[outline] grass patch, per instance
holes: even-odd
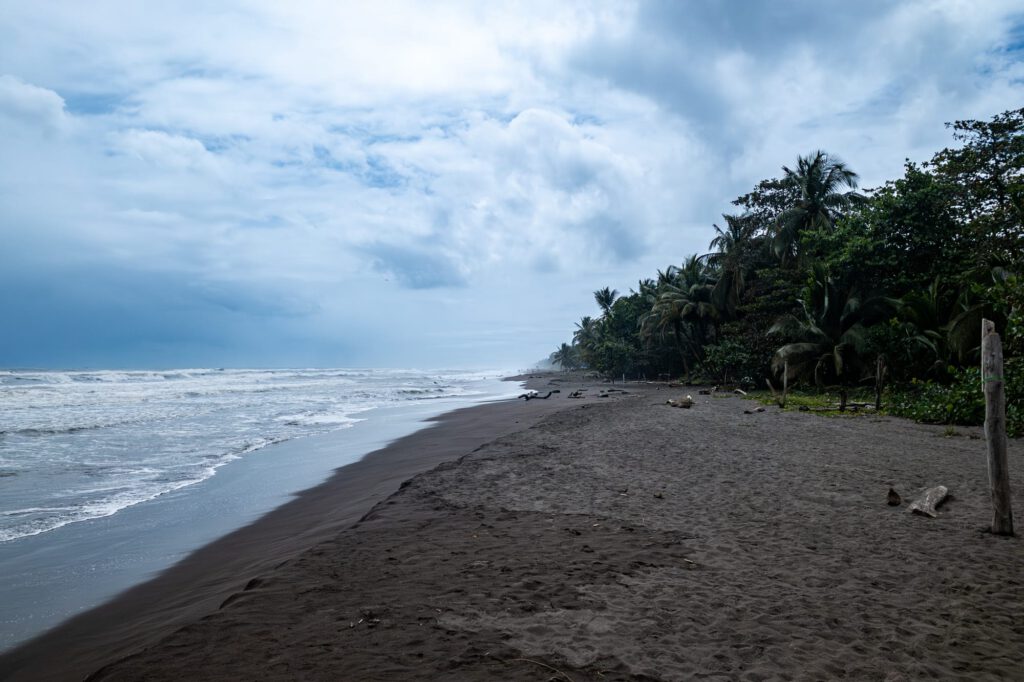
[[[873,408],[875,397],[873,389],[859,389],[851,389],[848,393],[847,402],[848,406],[846,411],[840,411],[838,407],[841,398],[837,390],[826,390],[822,392],[791,389],[787,395],[785,411],[812,411],[816,414],[828,416],[858,416],[866,414],[876,414]],[[777,406],[777,402],[769,390],[758,390],[748,391],[746,398],[768,406]],[[854,404],[868,403],[873,407],[865,409]],[[883,409],[886,401],[887,395],[883,393]],[[885,413],[884,408],[881,413]]]

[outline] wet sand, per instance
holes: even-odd
[[[607,398],[568,399],[567,384],[552,399],[478,407],[448,415],[438,427],[412,436],[364,460],[365,469],[315,489],[251,526],[207,547],[165,575],[0,660],[0,671],[29,679],[161,680],[499,679],[503,680],[874,679],[1016,679],[1024,659],[1024,541],[984,533],[990,514],[984,442],[975,428],[947,438],[943,429],[883,417],[831,418],[775,410],[744,415],[753,404],[730,396],[701,397],[691,410],[666,407],[664,401],[685,391],[632,386]],[[948,486],[954,495],[935,520],[910,515],[905,502],[936,483]],[[1024,449],[1013,441],[1010,456],[1018,516],[1024,515],[1020,481]],[[890,484],[904,496],[904,506],[885,504]],[[389,496],[409,475],[402,460],[422,473]]]

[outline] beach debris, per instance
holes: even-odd
[[[937,518],[937,513],[936,509],[948,498],[948,487],[940,485],[925,490],[920,497],[909,505],[909,511],[914,514],[922,515],[931,518]]]
[[[653,496],[657,499],[664,499],[664,494],[661,492],[655,492]]]
[[[733,390],[733,394],[745,396],[748,394],[746,392],[741,389],[737,388]]]
[[[568,395],[568,398],[576,399],[583,398],[582,390],[575,390]]]
[[[672,407],[685,408],[687,409],[693,406],[695,402],[691,395],[686,395],[685,397],[677,400],[675,399],[670,399],[665,403]]]
[[[517,399],[519,398],[524,399],[528,401],[532,399],[548,399],[552,394],[556,393],[560,393],[560,389],[555,389],[549,391],[546,395],[542,396],[538,394],[537,390],[531,390],[523,394],[519,395]]]
[[[744,410],[744,414],[752,414],[764,412],[767,410],[763,406],[750,410]]]
[[[902,503],[902,499],[900,495],[893,489],[895,488],[890,487],[887,498],[887,504],[890,506],[898,506]]]
[[[700,395],[712,395],[718,390],[718,386],[714,386],[709,389],[700,389],[699,392]]]

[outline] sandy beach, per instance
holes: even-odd
[[[1024,542],[985,533],[990,513],[984,443],[978,429],[933,427],[885,417],[830,418],[775,409],[745,415],[755,404],[733,396],[697,396],[695,390],[631,384],[598,397],[609,385],[591,384],[581,401],[567,395],[584,384],[542,378],[533,387],[562,389],[548,400],[508,402],[460,410],[350,467],[257,522],[206,547],[158,578],[0,658],[0,678],[15,680],[338,680],[411,679],[510,680],[1019,679],[1024,659]],[[924,489],[942,483],[954,494],[935,520],[911,515],[906,503]],[[1024,468],[1024,447],[1010,443],[1018,516],[1024,515],[1020,473]],[[664,400],[689,393],[699,400],[690,410],[669,408]],[[898,508],[885,504],[890,485],[905,498]]]

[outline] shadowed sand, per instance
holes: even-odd
[[[668,408],[663,402],[686,391],[633,387],[604,399],[569,400],[564,390],[550,399],[473,408],[480,419],[472,438],[461,435],[458,412],[437,428],[399,441],[397,453],[430,434],[449,461],[414,479],[359,520],[330,483],[185,561],[173,586],[191,596],[173,598],[149,584],[122,606],[148,610],[131,642],[113,647],[125,630],[109,610],[104,619],[92,614],[2,661],[36,665],[35,672],[60,671],[38,658],[76,644],[90,618],[101,626],[84,657],[97,680],[486,679],[518,680],[735,679],[1014,679],[1024,657],[1024,542],[982,533],[990,516],[984,443],[971,428],[956,437],[943,437],[943,429],[880,417],[832,419],[797,413],[742,414],[751,404],[734,397],[704,397],[690,410]],[[890,484],[908,500],[926,487],[942,483],[955,495],[934,521],[885,504]],[[232,568],[232,544],[260,546],[267,556]],[[1011,473],[1024,470],[1021,443],[1012,442]],[[1018,491],[1013,502],[1022,515],[1024,500]],[[387,458],[392,447],[366,460]]]

